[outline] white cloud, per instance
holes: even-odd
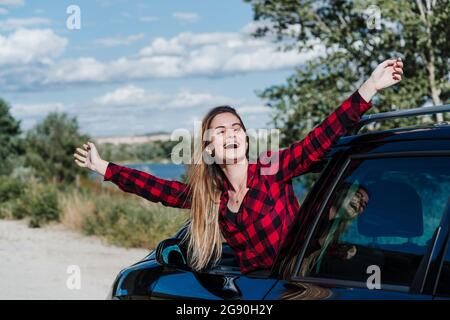
[[[268,109],[256,103],[238,98],[225,97],[207,92],[198,92],[185,88],[181,88],[174,92],[162,92],[130,84],[107,92],[89,101],[79,101],[66,104],[59,102],[22,103],[18,102],[12,103],[11,114],[20,120],[23,129],[27,130],[39,123],[52,111],[65,112],[78,119],[81,131],[97,136],[141,134],[160,130],[169,132],[177,128],[193,129],[194,121],[200,121],[203,115],[212,108],[219,105],[230,105],[236,108],[248,129],[265,127],[269,117]]]
[[[198,33],[184,32],[172,38],[157,37],[147,46],[140,50],[138,56],[121,58],[107,62],[101,62],[93,58],[86,57],[73,60],[64,60],[52,66],[43,83],[100,82],[123,81],[142,79],[165,78],[179,78],[189,76],[213,76],[222,77],[228,75],[258,71],[274,70],[295,67],[321,54],[322,47],[318,44],[315,50],[303,53],[299,53],[293,50],[285,52],[277,50],[273,44],[263,39],[255,39],[243,33]]]
[[[7,36],[0,35],[0,65],[7,65],[28,64],[33,62],[50,63],[51,59],[59,56],[64,50],[67,43],[67,39],[57,36],[51,29],[34,30],[20,29]]]
[[[181,88],[174,92],[163,92],[144,88],[140,86],[129,84],[110,91],[94,99],[92,104],[78,105],[78,118],[82,127],[88,132],[98,136],[112,135],[140,134],[160,130],[169,131],[179,128],[185,128],[192,131],[195,121],[200,121],[204,114],[212,108],[221,105],[230,105],[236,108],[248,128],[257,128],[266,127],[270,114],[268,109],[254,102],[239,98],[235,98],[218,95],[209,92],[195,91],[185,88]]]
[[[199,92],[193,92],[184,88],[173,94],[166,94],[154,91],[149,91],[143,88],[132,85],[127,85],[114,90],[94,99],[95,103],[101,106],[118,107],[124,107],[141,106],[153,109],[181,109],[213,106],[211,105],[230,103],[231,99],[226,97],[213,95],[209,93]]]
[[[57,111],[59,112],[64,111],[64,105],[59,102],[47,102],[49,103],[27,104],[13,104],[11,109],[11,113],[19,117],[34,116],[46,114],[53,111]]]
[[[95,43],[99,44],[99,45],[107,47],[126,46],[131,44],[144,38],[144,34],[142,33],[138,33],[140,34],[136,34],[127,36],[122,36],[112,37],[102,38],[95,40]]]
[[[175,12],[171,15],[174,19],[186,22],[194,22],[198,21],[200,17],[197,13],[187,12]]]
[[[34,127],[39,123],[41,123],[46,116],[51,112],[66,112],[65,107],[63,103],[59,102],[50,102],[46,103],[30,103],[32,104],[14,103],[12,104],[11,113],[14,117],[20,120],[21,129],[26,131]]]
[[[277,50],[276,46],[270,39],[252,37],[249,33],[255,28],[255,24],[248,24],[238,32],[210,32],[202,33],[184,32],[172,37],[158,37],[132,55],[107,61],[102,61],[90,56],[84,56],[76,58],[52,60],[64,50],[67,40],[56,35],[50,30],[18,30],[7,37],[0,36],[0,64],[46,62],[46,66],[28,66],[26,70],[17,68],[13,70],[0,70],[0,85],[11,90],[22,85],[28,87],[51,86],[63,86],[67,84],[106,83],[116,82],[121,83],[139,80],[161,79],[191,77],[224,77],[245,73],[286,69],[296,67],[322,54],[324,48],[318,43],[313,50],[301,53],[294,50],[288,51]],[[142,34],[123,37],[97,39],[98,43],[109,46],[122,45],[141,39]],[[21,34],[22,41],[17,40]],[[12,43],[19,42],[19,46]]]
[[[209,45],[214,45],[218,46],[222,43],[227,44],[232,43],[236,41],[243,40],[243,36],[238,33],[228,32],[221,32],[201,33],[183,32],[171,39],[171,40],[179,43],[184,46],[189,47],[197,47]]]
[[[23,6],[25,3],[25,1],[23,0],[0,0],[0,5],[11,6]]]
[[[176,40],[172,39],[168,40],[164,38],[159,37],[152,41],[152,45],[141,49],[140,54],[141,56],[162,55],[178,55],[183,54],[184,50],[183,46],[179,44]]]
[[[9,11],[8,10],[4,8],[0,8],[0,15],[5,15],[9,13]]]
[[[90,57],[82,57],[75,60],[68,60],[52,65],[51,69],[48,72],[43,82],[44,84],[49,83],[64,83],[89,82],[94,81],[101,82],[107,80],[107,66]]]
[[[230,102],[230,99],[225,97],[219,96],[215,96],[208,93],[192,93],[190,90],[185,89],[181,90],[169,101],[168,106],[175,108],[192,108],[198,106],[211,106],[215,104],[221,104],[225,103]]]
[[[26,28],[46,25],[50,25],[51,21],[45,18],[34,17],[32,18],[22,18],[24,19],[11,18],[1,21],[0,22],[0,30],[5,31],[15,30],[21,28]]]
[[[94,101],[100,105],[111,106],[127,106],[140,105],[155,99],[151,95],[147,93],[143,88],[137,87],[133,85],[128,85],[107,93],[102,96],[95,99]]]

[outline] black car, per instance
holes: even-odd
[[[114,282],[109,298],[120,299],[329,299],[444,299],[450,298],[450,249],[449,245],[450,191],[450,123],[441,123],[358,134],[362,127],[373,122],[395,118],[428,115],[450,111],[450,105],[445,105],[363,116],[359,124],[346,136],[339,139],[321,162],[317,163],[311,171],[322,173],[305,199],[271,269],[256,271],[242,275],[234,257],[233,250],[224,242],[221,263],[203,272],[193,272],[186,264],[186,249],[180,242],[186,226],[172,238],[162,241],[157,248],[141,261],[121,271]]]

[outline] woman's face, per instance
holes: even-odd
[[[364,189],[360,188],[351,196],[351,197],[345,207],[348,218],[352,219],[363,212],[366,208],[368,204],[369,198],[369,197],[367,193]]]
[[[215,116],[211,122],[210,129],[211,136],[207,144],[210,149],[214,150],[214,154],[215,162],[219,164],[228,164],[239,163],[245,159],[246,155],[247,146],[246,134],[238,117],[228,111],[224,113],[221,113]]]

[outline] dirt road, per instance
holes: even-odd
[[[84,236],[76,232],[68,230],[62,225],[54,225],[36,229],[29,228],[24,221],[12,221],[0,220],[0,299],[105,299],[110,287],[118,272],[123,268],[139,260],[148,254],[149,250],[141,249],[126,249],[105,244],[98,238]]]

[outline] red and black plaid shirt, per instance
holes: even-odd
[[[362,114],[372,106],[371,102],[366,102],[356,91],[302,140],[295,142],[291,145],[276,152],[268,151],[261,155],[257,163],[249,163],[247,175],[247,185],[249,189],[243,200],[237,215],[227,210],[229,183],[225,177],[221,196],[219,221],[222,232],[227,242],[234,251],[242,272],[247,273],[253,270],[271,267],[277,252],[295,216],[299,211],[300,206],[293,189],[291,179],[307,171],[312,163],[320,160],[326,152],[339,137],[345,134],[348,129],[359,121]],[[178,181],[162,179],[148,173],[109,162],[103,181],[110,181],[117,185],[121,190],[138,195],[154,202],[160,202],[164,205],[181,208],[190,208],[190,193],[187,185]],[[272,161],[268,162],[269,157]]]

